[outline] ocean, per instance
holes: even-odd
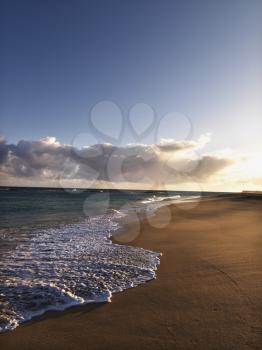
[[[197,197],[204,194],[193,192],[137,191],[61,189],[49,188],[20,188],[0,187],[0,333],[14,329],[20,324],[49,310],[63,310],[74,305],[110,301],[113,293],[120,292],[155,278],[157,266],[160,262],[160,253],[128,245],[140,234],[138,214],[143,212],[150,216],[154,215],[155,210],[169,201],[180,201],[184,198]],[[131,222],[135,230],[126,240],[117,242],[118,232]],[[114,236],[114,244],[109,238]]]

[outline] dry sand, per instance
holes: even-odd
[[[262,349],[262,200],[259,196],[233,195],[227,198],[206,199],[194,208],[183,208],[173,205],[168,207],[172,213],[172,220],[168,226],[158,230],[144,221],[141,234],[132,244],[162,252],[161,263],[157,273],[157,279],[138,287],[113,296],[112,303],[106,304],[96,304],[73,308],[62,313],[49,313],[23,325],[11,332],[0,335],[0,349],[38,350],[83,349],[216,349]],[[166,216],[159,210],[155,219],[155,224],[161,224]]]

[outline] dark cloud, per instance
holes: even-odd
[[[169,152],[194,149],[198,146],[197,142],[193,141],[179,141],[169,140],[165,140],[156,146],[162,151]]]
[[[4,138],[0,136],[0,165],[6,161],[8,153],[8,147]]]
[[[105,182],[117,182],[144,183],[150,181],[172,183],[181,183],[189,177],[203,181],[232,163],[232,159],[210,155],[205,155],[192,160],[192,151],[196,150],[204,145],[206,141],[202,138],[197,141],[187,141],[163,140],[158,144],[147,145],[139,144],[128,145],[124,147],[116,146],[109,144],[97,144],[79,149],[71,145],[62,145],[51,136],[37,141],[30,141],[22,140],[15,144],[7,144],[4,139],[0,137],[0,164],[1,178],[5,184],[9,178],[14,185],[16,181],[23,179],[46,184],[63,179],[71,180],[93,180]],[[181,169],[181,153],[183,154],[182,161],[187,164],[187,169]],[[173,162],[167,162],[171,155]],[[180,157],[176,158],[177,153]]]
[[[194,171],[194,176],[197,178],[201,179],[205,179],[209,177],[228,166],[233,164],[235,161],[231,158],[227,158],[223,157],[223,158],[213,155],[213,156],[209,155],[205,155],[200,159],[199,159],[198,163]]]

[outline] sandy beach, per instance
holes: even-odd
[[[183,206],[172,205],[168,207],[171,213],[171,220],[168,226],[163,228],[152,227],[146,220],[143,220],[141,234],[132,244],[163,253],[157,273],[157,279],[113,296],[111,303],[87,305],[73,308],[64,312],[50,312],[22,325],[15,330],[0,335],[0,348],[4,350],[79,349],[233,349],[261,349],[262,339],[262,219],[261,215],[262,203],[261,197],[246,194],[204,199],[197,205],[189,209],[190,203]],[[161,226],[164,217],[159,209],[154,220],[155,224]]]

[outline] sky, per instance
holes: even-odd
[[[0,7],[1,50],[0,61],[0,151],[2,184],[56,185],[67,160],[77,167],[84,162],[72,156],[64,156],[66,149],[82,151],[83,146],[101,151],[102,147],[107,157],[112,158],[112,152],[119,162],[133,151],[132,157],[138,158],[138,164],[130,160],[133,175],[127,179],[120,179],[115,173],[109,184],[119,187],[144,187],[148,185],[142,178],[153,170],[158,173],[167,163],[179,173],[170,177],[171,171],[166,171],[162,186],[169,188],[189,188],[193,184],[205,189],[226,190],[261,189],[262,181],[261,151],[262,113],[262,40],[262,2],[258,0],[185,0],[181,1],[119,0],[90,1],[86,0],[65,1],[51,0],[2,0]],[[96,172],[100,173],[109,168],[101,154],[97,161],[103,169],[90,161],[89,154],[84,163],[88,166],[92,163]],[[159,160],[151,168],[144,165],[145,150]],[[179,165],[183,157],[184,162],[197,164],[198,171],[190,173]],[[95,186],[107,186],[109,181],[108,176],[97,176]],[[195,146],[176,149],[177,142],[191,143]],[[82,170],[76,177],[82,181],[89,177]],[[162,144],[173,145],[168,152],[163,150]],[[35,153],[41,164],[35,164]],[[150,186],[157,186],[154,179]],[[136,172],[144,172],[138,178]],[[203,176],[203,165],[207,175]]]

